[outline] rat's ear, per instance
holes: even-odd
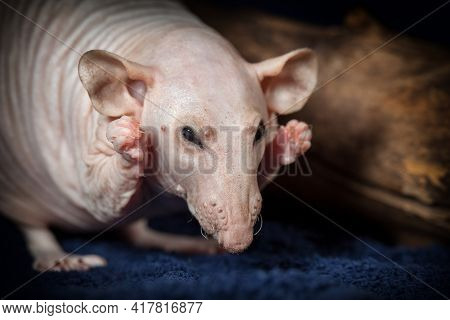
[[[253,65],[260,81],[270,111],[280,114],[286,114],[295,112],[301,109],[313,91],[317,81],[317,60],[313,51],[309,49],[298,49],[281,56],[263,61]]]
[[[152,69],[148,67],[129,61],[117,55],[101,50],[93,50],[85,53],[80,59],[78,69],[80,79],[88,93],[94,108],[100,113],[106,116],[115,117],[119,117],[123,115],[129,115],[139,117],[142,110],[147,89],[152,83]]]

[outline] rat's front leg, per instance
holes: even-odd
[[[121,214],[123,209],[129,202],[131,198],[136,192],[139,186],[140,180],[140,167],[143,156],[141,145],[141,133],[139,127],[139,123],[133,117],[123,116],[113,121],[103,117],[99,119],[98,126],[96,132],[96,138],[89,147],[87,155],[85,158],[86,170],[86,180],[85,191],[87,196],[88,206],[88,210],[100,220],[107,222]]]
[[[190,254],[214,254],[222,251],[217,242],[213,240],[209,240],[197,237],[171,234],[158,231],[149,228],[146,219],[141,219],[129,225],[124,226],[121,231],[122,234],[126,241],[137,247],[145,249],[158,249],[171,252]]]
[[[266,148],[265,153],[260,168],[260,173],[258,178],[260,189],[264,188],[271,180],[275,178],[280,167],[284,165],[288,165],[294,162],[297,158],[299,156],[305,153],[311,146],[312,133],[310,128],[306,123],[295,120],[290,120],[286,125],[279,128],[274,139]]]
[[[61,247],[51,231],[45,227],[36,227],[22,225],[21,230],[25,236],[25,240],[30,253],[34,259],[33,264],[33,268],[37,271],[43,272],[46,271],[84,271],[94,267],[106,266],[106,260],[100,256],[94,255],[87,255],[69,254],[64,251]]]

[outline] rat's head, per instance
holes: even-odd
[[[266,144],[270,143],[275,131],[274,115],[295,112],[303,106],[315,86],[317,64],[311,49],[296,50],[279,57],[254,64],[245,62],[228,43],[214,33],[206,32],[193,41],[193,36],[180,33],[167,39],[149,53],[151,58],[139,59],[140,64],[104,51],[91,51],[85,54],[80,62],[80,76],[97,111],[113,119],[125,115],[133,116],[140,121],[141,128],[149,132],[152,170],[162,185],[186,199],[190,210],[206,232],[214,237],[229,252],[239,252],[248,247],[253,240],[253,227],[260,212],[262,200],[258,185],[257,170],[265,151]]]

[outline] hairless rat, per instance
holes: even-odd
[[[32,2],[16,1],[13,8],[4,6],[2,15],[0,63],[0,102],[2,115],[0,119],[0,210],[22,229],[36,270],[85,270],[106,264],[106,260],[98,255],[66,255],[49,228],[59,228],[75,232],[97,232],[113,224],[143,204],[150,197],[144,185],[153,185],[184,198],[191,212],[211,239],[196,238],[159,232],[149,227],[145,215],[120,226],[120,232],[130,243],[143,248],[156,248],[173,252],[211,254],[223,250],[235,253],[245,250],[253,241],[253,228],[260,212],[262,202],[260,188],[277,173],[279,167],[292,163],[311,146],[311,131],[305,123],[293,120],[278,128],[275,116],[300,110],[316,85],[317,62],[312,49],[300,49],[257,63],[246,62],[231,44],[177,3],[169,1],[72,0],[64,1],[41,0]]]

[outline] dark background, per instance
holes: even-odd
[[[188,5],[193,4],[199,5],[203,4],[216,5],[232,9],[247,8],[262,10],[270,13],[319,25],[341,25],[348,13],[356,9],[363,9],[383,25],[393,31],[400,32],[414,23],[435,9],[447,2],[446,0],[436,1],[390,1],[382,0],[378,1],[360,0],[342,0],[338,1],[322,0],[301,1],[247,0],[243,0],[239,1],[235,0],[204,0],[200,1],[185,1]],[[449,46],[450,44],[450,37],[449,33],[450,27],[450,5],[447,4],[442,8],[407,32],[410,35]]]

